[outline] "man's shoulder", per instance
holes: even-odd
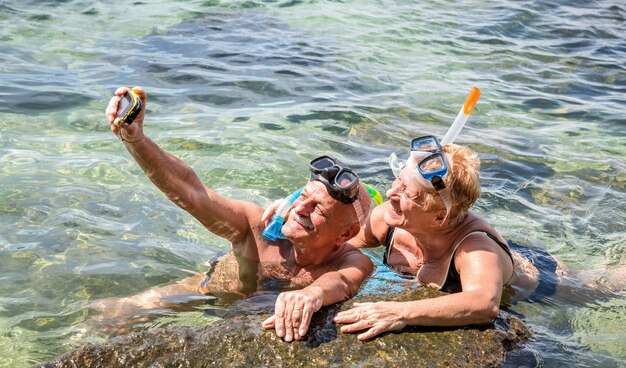
[[[350,262],[358,262],[371,263],[371,259],[358,248],[348,243],[344,243],[339,251],[334,258],[337,260],[337,263]]]
[[[249,215],[247,216],[259,214],[259,216],[255,216],[255,219],[256,217],[260,223],[261,219],[261,216],[264,210],[261,206],[256,203],[246,200],[245,200],[238,199],[233,201],[239,203],[239,206]]]
[[[254,238],[257,238],[256,233],[262,233],[265,228],[265,223],[261,219],[263,212],[263,208],[257,204],[249,201],[241,200],[240,203],[240,207],[242,212],[243,213],[239,214],[245,217],[250,227],[251,233],[255,235]]]
[[[235,238],[231,239],[231,245],[236,253],[247,253],[251,251],[257,252],[269,246],[270,241],[264,238],[262,234],[265,228],[265,223],[260,219],[263,213],[263,209],[255,203],[238,199],[240,211],[239,214],[232,214],[234,215],[243,217],[248,224],[248,229],[238,234],[237,233]]]
[[[365,256],[364,255],[358,248],[346,242],[341,247],[337,255],[341,255],[358,254]]]

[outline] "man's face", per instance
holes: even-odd
[[[343,204],[329,195],[323,183],[316,181],[311,181],[305,186],[300,196],[294,203],[287,219],[281,230],[286,238],[293,242],[309,242],[321,245],[325,245],[338,239],[347,220],[353,210],[350,205]]]

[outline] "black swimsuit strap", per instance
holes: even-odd
[[[441,288],[442,291],[451,292],[461,292],[461,287],[460,276],[456,270],[454,259],[457,250],[455,250],[450,261],[449,269],[444,282]],[[511,261],[514,266],[514,261],[510,250],[508,244],[502,242],[495,236],[488,232],[482,230],[478,230],[468,234],[472,234],[478,232],[484,233],[504,250],[507,254],[511,260]]]
[[[385,247],[385,251],[383,257],[383,264],[389,266],[388,261],[388,256],[391,250],[391,244],[393,240],[393,235],[396,229],[395,227],[390,227],[387,232],[384,245]]]
[[[385,245],[385,250],[383,258],[383,263],[388,266],[388,256],[390,252],[392,244],[393,238],[394,233],[396,229],[395,227],[389,227],[385,238],[384,247]],[[484,232],[487,236],[497,243],[509,256],[512,262],[514,262],[511,252],[508,245],[504,243],[495,236],[488,232]]]
[[[511,251],[510,250],[508,244],[504,243],[495,236],[488,232],[484,232],[487,236],[497,243],[508,255],[511,259],[511,260],[514,265],[514,262]]]

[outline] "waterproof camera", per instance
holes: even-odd
[[[140,99],[133,91],[129,90],[128,92],[121,97],[121,100],[118,106],[117,115],[120,119],[120,122],[128,125],[132,124],[132,123],[142,109],[142,104]]]

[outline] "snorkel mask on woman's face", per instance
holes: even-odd
[[[417,168],[422,177],[431,182],[436,191],[440,191],[446,188],[443,178],[447,173],[448,166],[439,141],[435,136],[425,136],[416,138],[411,141],[411,152],[428,152],[432,153],[417,163]]]
[[[411,152],[409,159],[412,163],[416,161],[416,174],[430,182],[435,190],[442,199],[446,208],[446,216],[444,220],[449,216],[450,206],[449,196],[443,178],[447,174],[448,166],[447,162],[439,141],[435,136],[424,136],[413,139],[410,146]],[[406,162],[400,162],[397,158],[397,154],[393,153],[390,156],[389,163],[395,176],[398,177],[403,167],[406,166]],[[421,182],[418,176],[416,181]]]
[[[359,198],[359,180],[357,175],[349,168],[344,166],[338,161],[328,156],[321,156],[311,161],[309,167],[311,174],[310,181],[317,180],[324,184],[329,195],[333,198],[345,204],[352,204],[356,212],[360,226],[364,226],[364,217]]]

